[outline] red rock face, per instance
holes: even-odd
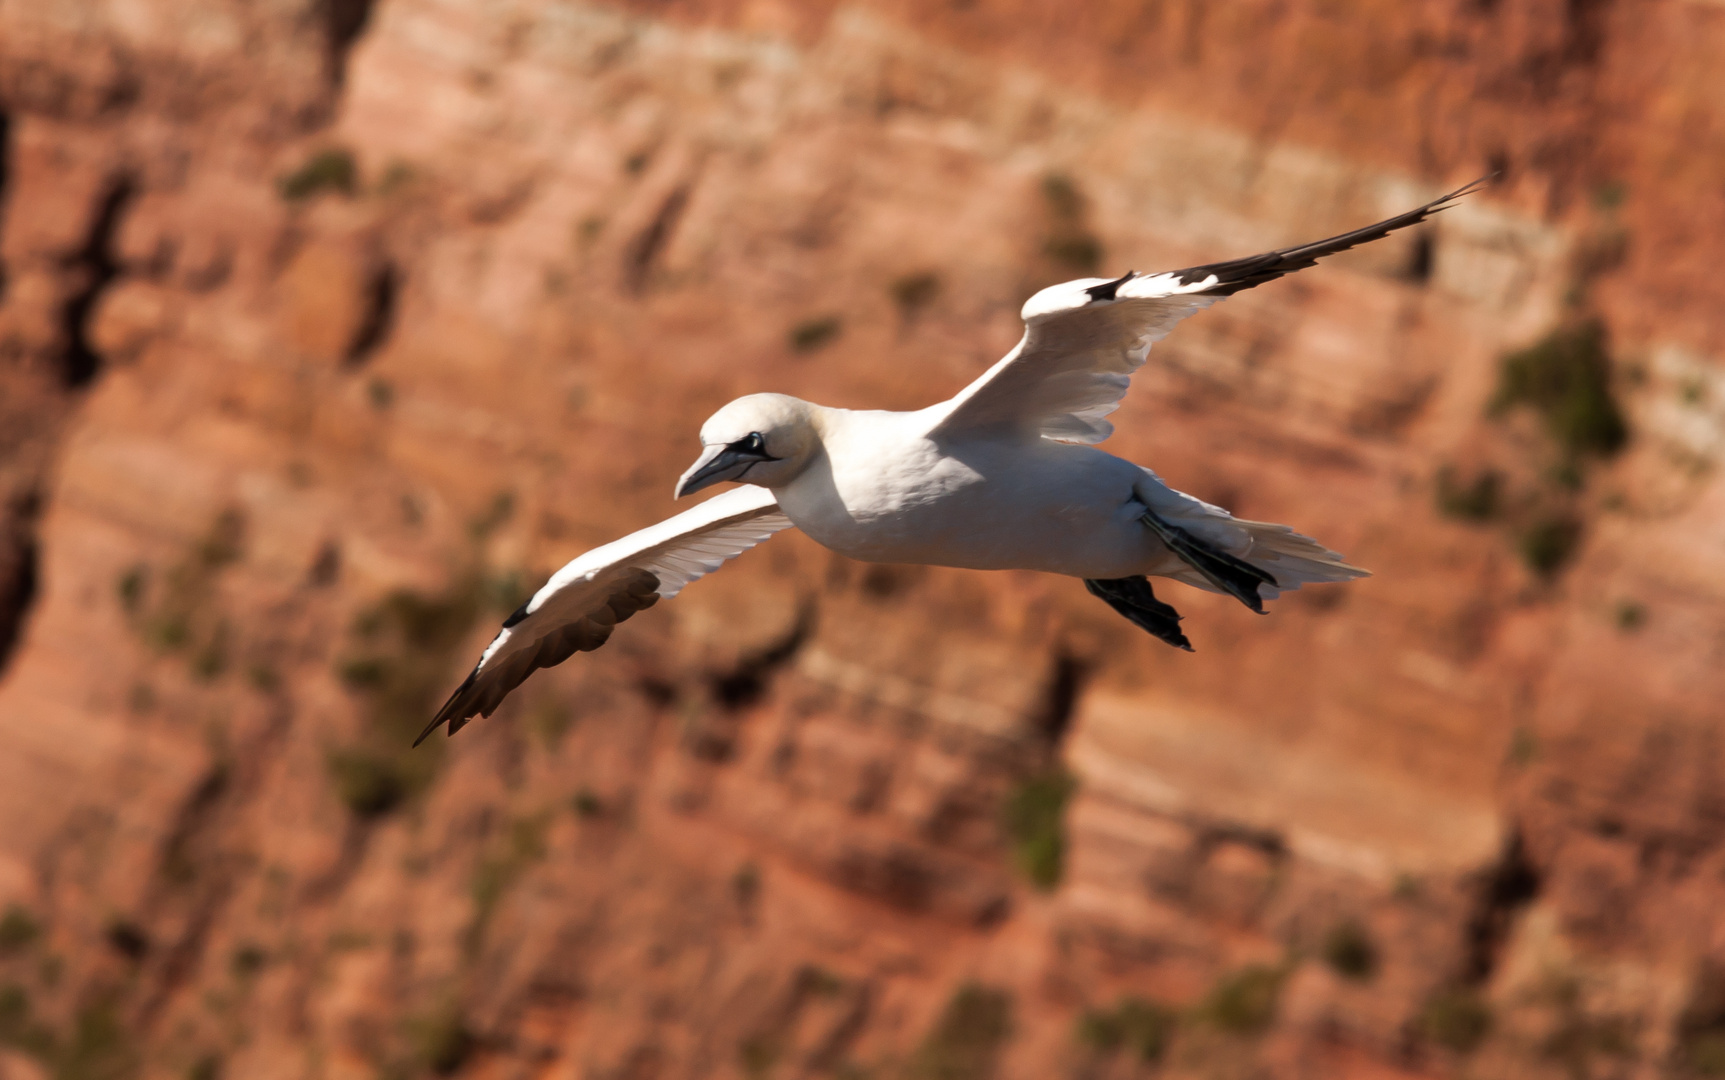
[[[1689,2],[956,4],[231,3],[0,7],[5,150],[0,321],[0,904],[0,1076],[935,1077],[1712,1075],[1725,1042],[1718,733],[1725,633],[1719,290],[1721,117],[1714,90],[1725,8]],[[1395,212],[1494,168],[1505,180],[1434,223],[1206,311],[1153,351],[1107,447],[1246,517],[1292,522],[1376,572],[1367,582],[1292,593],[1262,619],[1223,599],[1175,590],[1196,654],[1161,647],[1063,579],[850,564],[789,533],[623,627],[604,651],[538,676],[495,717],[409,753],[405,745],[524,590],[578,551],[665,516],[701,419],[735,394],[770,388],[841,406],[914,407],[951,394],[1011,346],[1028,292],[1077,273],[1182,266],[1318,237]]]

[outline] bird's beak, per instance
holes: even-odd
[[[674,497],[679,498],[723,481],[740,479],[750,466],[772,458],[764,454],[737,449],[725,444],[707,445],[696,461],[681,477],[674,492]]]

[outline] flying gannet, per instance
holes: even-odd
[[[1416,224],[1484,183],[1477,181],[1417,209],[1316,243],[1171,272],[1073,280],[1041,290],[1023,306],[1024,337],[1004,358],[950,400],[911,412],[846,410],[766,392],[726,404],[701,427],[702,453],[675,485],[677,498],[725,481],[746,482],[672,518],[578,556],[515,611],[414,745],[445,723],[451,735],[476,715],[489,716],[532,672],[601,646],[618,624],[784,529],[796,526],[824,546],[853,559],[980,569],[1031,569],[1075,577],[1124,617],[1170,645],[1191,651],[1175,608],[1155,596],[1147,578],[1158,576],[1234,597],[1261,614],[1264,600],[1309,583],[1347,581],[1368,573],[1285,525],[1247,521],[1166,485],[1153,471],[1093,448],[1113,431],[1109,420],[1151,347],[1183,319],[1225,297],[1315,264],[1316,260]]]

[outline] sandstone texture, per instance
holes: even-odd
[[[536,1078],[1697,1077],[1725,1075],[1725,368],[1724,5],[1700,0],[633,0],[0,0],[0,1078]],[[854,564],[789,532],[622,628],[604,650],[537,676],[493,718],[408,752],[411,737],[523,592],[579,551],[665,516],[700,420],[733,395],[768,387],[851,407],[914,407],[951,394],[1011,346],[1029,292],[1072,275],[1178,267],[1312,239],[1388,215],[1494,170],[1501,182],[1431,224],[1216,306],[1155,348],[1107,447],[1246,517],[1291,522],[1375,571],[1371,580],[1288,595],[1265,617],[1170,584],[1197,653],[1162,647],[1062,578]]]

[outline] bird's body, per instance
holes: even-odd
[[[813,407],[823,449],[794,480],[774,490],[778,505],[797,528],[835,552],[863,561],[936,565],[980,570],[1029,569],[1085,578],[1106,578],[1159,573],[1171,554],[1139,521],[1145,506],[1138,489],[1169,491],[1147,470],[1093,447],[997,431],[967,438],[938,439],[928,431],[939,421],[941,408],[908,412],[854,411]]]
[[[1015,349],[952,399],[915,412],[852,411],[774,394],[746,395],[721,408],[701,428],[702,454],[676,485],[679,496],[725,481],[740,483],[699,506],[572,560],[513,615],[420,738],[446,722],[452,734],[474,715],[488,715],[532,672],[604,643],[614,626],[784,528],[795,526],[832,551],[858,560],[990,570],[1034,570],[1074,577],[1128,620],[1170,645],[1190,650],[1175,609],[1154,595],[1148,578],[1161,577],[1232,596],[1261,614],[1264,601],[1305,584],[1347,581],[1367,573],[1289,526],[1236,519],[1226,510],[1172,489],[1152,471],[1095,448],[1113,430],[1108,420],[1152,346],[1183,319],[1225,297],[1315,264],[1317,259],[1417,223],[1475,186],[1471,185],[1409,212],[1317,243],[1169,273],[1071,281],[1037,292],[1022,308],[1026,334]]]

